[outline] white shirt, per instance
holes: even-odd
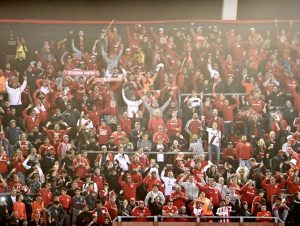
[[[27,80],[24,80],[23,85],[22,83],[21,87],[15,88],[13,88],[8,85],[8,81],[6,81],[6,89],[8,94],[8,98],[10,105],[22,105],[21,95],[22,93],[25,89],[27,85]]]
[[[142,101],[141,99],[136,101],[132,101],[126,98],[125,93],[124,95],[124,90],[122,90],[122,94],[124,102],[127,104],[127,110],[128,116],[129,118],[133,118],[133,112],[136,113],[137,113],[139,109],[139,105],[141,105]]]
[[[192,107],[195,107],[203,105],[202,104],[202,102],[200,98],[196,97],[191,97],[190,99],[189,97],[189,101],[192,103]]]
[[[90,119],[86,119],[82,118],[78,120],[77,125],[77,126],[81,126],[79,125],[83,126],[83,124],[86,128],[90,129],[94,128],[93,123]]]
[[[169,196],[173,191],[172,188],[176,186],[176,179],[174,178],[164,177],[165,170],[164,172],[163,170],[161,177],[162,180],[164,184],[164,192],[165,196]]]
[[[128,156],[129,155],[123,154],[123,155],[119,153],[120,154],[115,155],[114,160],[115,161],[117,162],[120,168],[124,171],[128,171],[129,166],[130,162],[130,160]]]
[[[207,128],[206,130],[208,133],[208,143],[211,144],[215,145],[216,146],[220,146],[221,142],[221,131],[220,131],[217,129]],[[215,137],[214,139],[212,138]]]

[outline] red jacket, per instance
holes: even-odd
[[[285,180],[283,179],[281,179],[281,183],[279,184],[280,183],[271,184],[267,183],[267,181],[268,180],[264,179],[261,184],[262,186],[266,191],[267,198],[267,202],[271,202],[272,201],[271,199],[273,195],[277,195],[279,194],[281,189],[285,187]]]
[[[148,123],[148,131],[152,133],[154,133],[158,131],[158,126],[160,126],[160,125],[164,127],[165,124],[163,119],[161,118],[163,117],[151,117]]]
[[[181,119],[177,118],[176,119],[170,118],[172,119],[169,119],[166,125],[166,126],[168,130],[168,135],[169,137],[174,136],[175,136],[177,132],[181,133],[182,123]]]
[[[179,209],[183,206],[185,206],[185,204],[188,200],[187,194],[184,192],[178,192],[176,191],[171,193],[170,198],[173,199],[174,203],[172,204],[175,206]]]
[[[254,215],[258,214],[257,213],[258,208],[261,204],[261,202],[263,198],[261,196],[257,195],[258,196],[254,197],[253,202],[252,200],[251,213]]]
[[[293,178],[294,177],[289,176],[286,182],[287,182],[288,188],[288,193],[291,194],[295,194],[295,193],[300,191],[300,184],[298,183],[294,183]]]
[[[161,180],[157,177],[153,177],[149,175],[145,177],[143,181],[143,183],[147,185],[147,192],[148,192],[152,191],[153,187],[154,184],[158,184],[159,185],[159,189],[162,193],[163,191],[163,189]]]
[[[251,144],[247,142],[246,143],[240,142],[236,145],[236,155],[238,159],[246,159],[248,160],[253,157],[253,150]]]
[[[28,133],[32,132],[33,127],[39,127],[42,120],[42,114],[40,114],[36,115],[34,119],[30,116],[27,114],[27,110],[29,109],[24,109],[22,112],[22,116],[23,116],[26,122],[27,130]]]
[[[226,106],[228,105],[224,105],[222,109],[223,115],[223,120],[226,121],[233,121],[234,116],[234,112],[233,112],[235,108],[239,105],[239,102],[237,98],[236,100],[236,104],[230,105]]]
[[[213,200],[212,201],[213,206],[219,206],[220,202],[221,202],[222,198],[220,191],[216,188],[210,187],[209,185],[203,186],[198,183],[196,184],[200,191],[204,191],[205,192],[205,196],[209,199]]]
[[[138,187],[142,184],[142,181],[140,181],[136,183],[132,182],[130,183],[126,181],[127,182],[122,181],[122,175],[120,175],[118,179],[118,183],[122,189],[124,194],[124,197],[128,200],[130,200],[132,198],[136,199],[136,191]]]
[[[132,127],[132,123],[131,119],[127,118],[128,119],[121,118],[123,119],[120,119],[119,123],[120,123],[122,131],[124,131],[127,135],[128,136],[130,135]]]
[[[153,138],[153,143],[154,143],[156,144],[160,138],[162,139],[164,144],[168,144],[170,141],[170,140],[167,133],[163,132],[162,133],[158,131],[154,133]]]

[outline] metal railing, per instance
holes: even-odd
[[[212,216],[174,216],[170,217],[164,216],[149,216],[145,217],[137,216],[118,216],[112,221],[115,222],[122,222],[122,220],[126,219],[128,220],[141,219],[145,218],[154,222],[164,222],[164,219],[177,219],[188,219],[193,220],[193,219],[198,223],[204,220],[204,221],[209,220],[214,220],[219,221],[217,220],[225,221],[222,223],[226,223],[226,220],[230,221],[233,220],[240,220],[238,221],[233,221],[242,223],[248,220],[256,221],[256,219],[266,219],[270,220],[275,223],[284,223],[280,218],[276,217],[266,217],[246,216],[230,216],[226,217]]]

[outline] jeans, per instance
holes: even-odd
[[[215,165],[219,166],[217,165],[219,165],[220,155],[220,146],[217,146],[212,144],[208,144],[208,156],[210,161],[212,162],[212,158],[214,153],[215,159]]]
[[[224,133],[227,137],[229,134],[229,136],[234,134],[234,129],[233,122],[224,122]]]
[[[249,170],[250,168],[250,161],[245,159],[240,159],[240,166],[246,166]]]
[[[288,210],[286,209],[282,210],[278,211],[280,210],[273,210],[273,216],[275,217],[279,217],[282,221],[286,221],[286,219],[288,215]]]

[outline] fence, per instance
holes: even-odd
[[[285,225],[278,217],[263,217],[264,220],[269,220],[273,222],[255,222],[258,217],[252,216],[231,216],[224,218],[217,216],[200,216],[202,217],[196,216],[174,216],[170,217],[160,216],[139,217],[131,216],[119,216],[113,220],[113,226],[121,226],[134,225],[138,226],[141,225],[145,226],[145,224],[150,226],[151,225],[157,226],[164,225],[179,225],[179,224],[187,226],[188,225],[190,226],[195,225],[200,226],[198,225],[206,224],[211,226],[216,225],[220,226],[225,225],[227,226],[232,225],[242,225],[244,226],[248,224],[251,225],[263,226],[270,225]],[[174,222],[164,222],[164,220],[169,218],[173,218]],[[145,222],[137,222],[140,220],[143,218],[148,220]],[[175,221],[181,219],[186,221],[177,222]],[[225,222],[217,222],[222,219]],[[136,219],[138,219],[137,221],[133,221]]]

